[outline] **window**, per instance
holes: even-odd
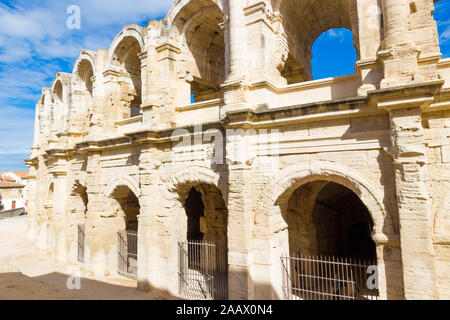
[[[322,34],[315,42],[313,46],[312,71],[314,80],[340,76],[355,73],[355,64],[357,60],[356,50],[353,44],[353,35],[350,30],[342,28],[332,29]]]

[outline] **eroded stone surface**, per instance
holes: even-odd
[[[39,249],[49,251],[56,262],[77,263],[78,224],[85,227],[85,270],[91,276],[117,275],[117,232],[138,223],[138,281],[140,288],[165,290],[174,295],[178,295],[177,242],[186,240],[188,225],[185,203],[192,188],[201,193],[205,215],[198,221],[207,241],[226,243],[228,250],[229,297],[233,299],[283,299],[280,256],[293,250],[317,255],[327,234],[339,235],[338,229],[318,228],[314,215],[322,214],[333,221],[331,208],[313,209],[319,199],[324,206],[336,202],[319,191],[332,183],[346,189],[329,193],[352,195],[361,201],[373,226],[374,253],[379,267],[380,297],[386,299],[449,299],[449,246],[450,240],[449,195],[450,61],[441,59],[432,0],[370,0],[300,1],[178,0],[164,20],[151,22],[144,28],[134,25],[124,27],[108,50],[82,51],[71,74],[57,74],[51,89],[45,89],[37,106],[34,144],[30,160],[29,207],[29,236]],[[347,28],[353,32],[358,58],[356,75],[311,81],[311,52],[313,43],[322,32],[338,27]]]

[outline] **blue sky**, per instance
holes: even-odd
[[[34,112],[35,104],[39,98],[42,87],[49,87],[56,72],[71,72],[75,61],[81,49],[92,49],[107,48],[124,25],[136,23],[145,27],[147,20],[164,18],[174,0],[35,0],[0,0],[0,172],[12,170],[27,170],[23,163],[24,159],[28,158],[33,136]],[[323,34],[314,45],[313,71],[315,79],[353,73],[356,54],[352,42],[351,31],[336,29]],[[436,6],[435,16],[438,21],[443,57],[450,57],[450,7],[449,0],[441,0]],[[68,30],[65,22],[69,16],[66,11],[70,5],[78,5],[81,9],[81,30]]]

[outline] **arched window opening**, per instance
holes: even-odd
[[[87,188],[79,183],[76,183],[73,188],[71,195],[72,201],[72,213],[73,213],[79,216],[80,221],[83,222],[86,217],[88,203],[88,199]]]
[[[124,119],[141,115],[142,94],[141,61],[139,54],[141,53],[142,49],[137,39],[133,37],[125,37],[117,47],[114,53],[112,63],[120,68],[122,72],[121,91],[121,104],[119,112],[119,118]]]
[[[54,93],[54,94],[58,102],[58,99],[62,104],[63,96],[63,89],[61,81],[59,81],[55,84]]]
[[[189,100],[192,102],[200,102],[214,99],[222,97],[221,86],[225,80],[225,47],[224,32],[221,26],[223,22],[223,15],[221,11],[213,1],[208,0],[206,4],[194,0],[191,5],[187,5],[178,17],[177,23],[178,27],[178,31],[184,40],[182,45],[186,47],[183,51],[186,55],[185,68],[188,76],[186,80],[190,82],[190,89]]]
[[[57,131],[62,128],[61,127],[62,123],[63,105],[63,87],[61,81],[57,81],[54,88],[53,95],[53,103],[52,108],[50,113],[51,127],[52,131]]]
[[[357,258],[372,260],[376,259],[375,244],[371,238],[373,223],[370,213],[357,195],[349,189],[339,184],[319,181],[306,184],[295,192],[289,202],[288,217],[290,250],[293,255],[302,253],[340,257]]]
[[[357,60],[357,56],[356,49],[353,44],[353,33],[349,30],[340,28],[338,29],[332,29],[322,34],[314,43],[312,53],[312,69],[313,79],[315,80],[352,74],[355,72],[355,64]]]
[[[75,262],[84,263],[85,261],[85,224],[87,212],[88,200],[87,188],[77,181],[73,187],[70,196],[70,203],[69,201],[71,215],[69,219],[70,221],[70,230],[68,235],[71,249],[70,250],[69,256],[72,262],[77,263]]]
[[[137,232],[138,228],[138,217],[140,210],[140,206],[139,201],[135,194],[126,186],[119,186],[114,192],[112,196],[119,204],[118,212],[119,210],[119,218],[121,219],[119,227],[121,230],[132,231]]]
[[[350,1],[344,0],[338,0],[331,2],[327,0],[319,0],[312,2],[306,1],[284,0],[280,0],[279,5],[275,6],[282,17],[282,26],[286,40],[279,41],[281,45],[286,57],[280,69],[281,76],[285,79],[287,84],[291,84],[323,78],[326,73],[317,70],[316,63],[317,58],[313,59],[314,56],[319,58],[322,54],[328,54],[328,57],[347,57],[348,51],[341,51],[342,46],[322,46],[322,39],[313,47],[316,41],[325,32],[325,36],[338,35],[335,31],[328,31],[341,28],[352,30],[353,20],[351,5]],[[341,73],[339,70],[341,69],[342,61],[332,62],[326,59],[320,59],[319,64],[324,64],[323,70],[327,70],[326,76],[335,76]],[[319,47],[319,51],[315,50]]]
[[[72,117],[75,122],[75,126],[79,131],[83,132],[88,130],[89,126],[89,122],[93,112],[93,85],[92,78],[94,74],[93,67],[90,62],[86,60],[82,60],[79,65],[77,72],[75,76],[75,89],[76,89],[72,98],[75,104]]]
[[[116,201],[115,206],[112,204],[117,214],[118,240],[118,270],[119,274],[135,279],[137,275],[138,261],[138,248],[138,218],[140,211],[140,205],[137,196],[126,186],[119,186],[114,191],[111,196]]]
[[[379,295],[377,287],[371,287],[367,268],[376,265],[376,246],[371,237],[374,225],[371,215],[361,199],[351,190],[339,184],[326,181],[315,181],[306,184],[295,191],[289,200],[285,218],[288,228],[289,255],[292,263],[288,271],[294,282],[291,294],[301,299],[324,300],[331,299],[335,300],[348,299],[376,299]],[[309,283],[304,281],[312,277],[319,280]]]
[[[191,240],[198,241],[203,241],[204,234],[201,230],[201,220],[204,215],[204,206],[201,194],[193,188],[192,188],[189,193],[188,197],[185,204],[187,219],[187,233],[186,237],[190,242]]]
[[[181,242],[178,244],[180,261],[179,268],[179,272],[181,283],[181,292],[187,297],[201,299],[227,299],[228,295],[228,285],[227,238],[227,224],[228,214],[221,192],[214,186],[205,184],[201,184],[189,189],[184,205],[186,216],[186,238],[187,242]],[[203,287],[203,292],[198,291],[199,287]]]

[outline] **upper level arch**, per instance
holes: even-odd
[[[93,89],[94,85],[93,81],[95,76],[95,53],[84,49],[80,54],[75,64],[72,74],[72,88],[71,111],[70,118],[71,126],[71,130],[75,132],[87,132],[89,127],[90,118],[93,112]]]
[[[360,60],[358,18],[358,8],[355,0],[318,0],[313,2],[309,1],[283,0],[273,0],[272,4],[275,16],[278,17],[280,33],[283,39],[279,42],[282,46],[281,51],[283,56],[281,65],[278,68],[281,74],[289,84],[305,81],[313,80],[311,60],[312,62],[313,46],[316,40],[324,33],[332,29],[336,29],[341,28],[350,30],[353,34],[353,43],[357,52],[357,58]]]
[[[179,47],[181,51],[179,70],[180,74],[185,74],[185,80],[189,85],[189,94],[186,94],[185,100],[190,101],[192,96],[195,102],[199,102],[223,97],[222,96],[220,86],[224,83],[226,75],[225,54],[225,34],[223,26],[224,18],[223,6],[221,1],[213,0],[193,0],[189,1],[179,1],[175,3],[164,22],[163,41],[172,43]]]
[[[131,25],[125,27],[114,40],[112,45],[109,50],[108,55],[108,62],[112,70],[116,71],[120,80],[120,97],[121,103],[116,120],[121,120],[140,115],[140,108],[143,100],[142,97],[143,92],[142,88],[141,53],[146,50],[144,31],[142,27],[135,25]]]
[[[166,35],[164,40],[169,41],[171,38],[176,36],[176,34],[181,35],[185,24],[189,24],[189,22],[196,14],[199,10],[208,8],[208,10],[214,8],[213,11],[217,9],[223,14],[223,7],[222,0],[209,0],[205,1],[193,0],[177,0],[172,6],[164,20],[164,28],[163,35]],[[207,2],[206,4],[203,2]]]
[[[119,64],[125,60],[125,57],[130,48],[130,45],[138,44],[140,50],[139,53],[146,49],[146,45],[145,38],[143,34],[144,29],[140,26],[136,25],[128,25],[123,28],[120,33],[116,36],[111,45],[108,51],[108,64],[115,65]],[[135,39],[136,43],[132,43]]]
[[[93,86],[92,79],[95,75],[95,52],[88,50],[83,50],[80,54],[74,66],[72,74],[73,75],[73,79],[72,85],[75,90],[84,91],[88,91],[92,96],[92,92]]]
[[[67,129],[68,118],[71,90],[71,76],[70,74],[59,72],[61,73],[57,73],[52,83],[51,89],[52,95],[52,99],[51,103],[52,105],[50,113],[50,125],[51,131],[62,131]]]

